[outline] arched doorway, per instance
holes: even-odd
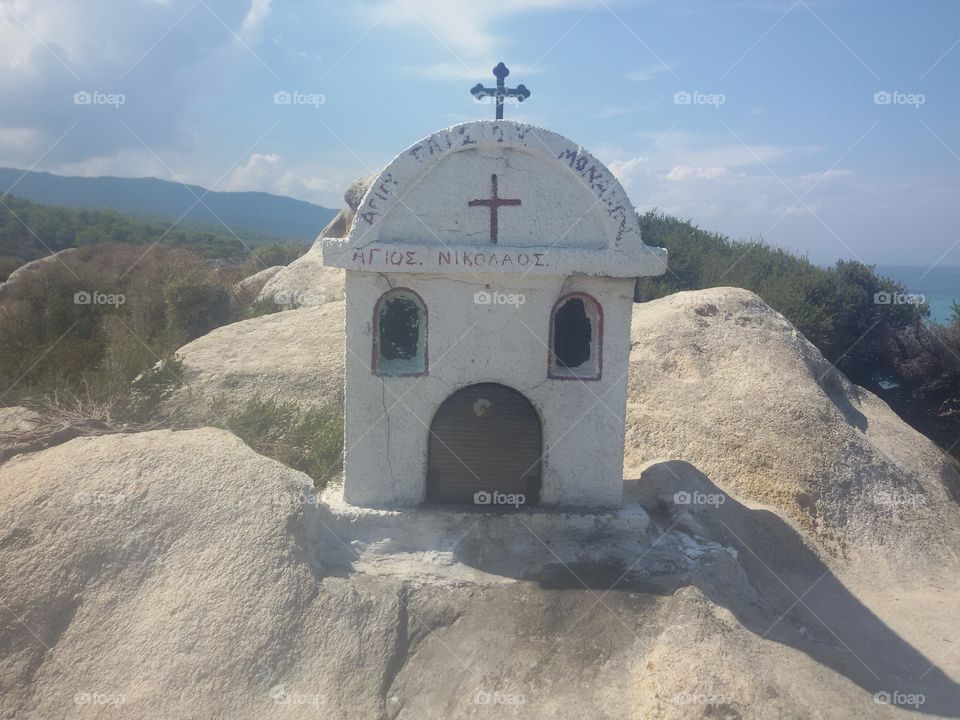
[[[522,394],[506,386],[494,383],[482,383],[463,388],[446,399],[435,414],[430,427],[427,480],[427,502],[458,503],[504,509],[538,503],[541,481],[542,432],[539,417],[534,407]]]

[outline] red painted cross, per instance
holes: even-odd
[[[469,201],[467,205],[471,207],[482,206],[489,206],[490,210],[490,242],[497,245],[498,239],[498,208],[501,206],[517,206],[521,205],[521,199],[506,199],[498,197],[498,178],[496,174],[491,174],[491,195],[490,199],[478,199]]]

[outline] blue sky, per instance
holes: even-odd
[[[593,0],[503,0],[486,4],[461,0],[378,0],[346,2],[275,0],[7,0],[0,4],[0,40],[5,66],[0,81],[0,165],[85,175],[156,176],[222,189],[269,191],[337,207],[349,181],[382,166],[417,139],[454,122],[492,116],[492,108],[476,104],[467,91],[476,82],[492,83],[491,66],[503,59],[512,70],[508,83],[525,83],[534,94],[524,105],[507,107],[507,117],[547,127],[584,145],[612,168],[640,210],[655,207],[740,239],[761,237],[825,263],[841,257],[884,263],[960,265],[960,3],[951,0],[906,2],[819,0],[709,0],[684,2]],[[276,104],[277,92],[297,93],[300,103]],[[88,93],[89,103],[77,104],[76,93]]]

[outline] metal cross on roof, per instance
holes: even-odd
[[[509,70],[502,61],[492,71],[497,80],[496,88],[488,88],[479,83],[469,90],[477,100],[487,97],[496,97],[496,120],[503,120],[503,104],[505,98],[515,97],[519,103],[528,98],[531,93],[522,83],[514,89],[505,87],[504,79],[509,75]]]

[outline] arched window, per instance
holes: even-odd
[[[419,375],[427,372],[427,314],[426,307],[419,295],[413,291],[405,288],[397,288],[384,293],[375,304],[373,323],[373,370],[376,375],[396,376]]]
[[[591,296],[581,291],[562,296],[553,307],[550,329],[550,362],[548,375],[552,378],[563,379],[600,380],[602,371],[602,342],[603,320],[601,305]]]

